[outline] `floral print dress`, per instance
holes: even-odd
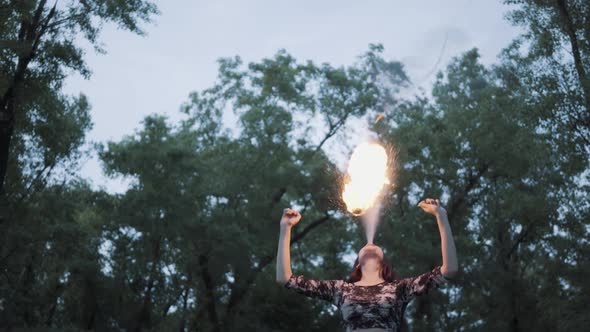
[[[358,329],[379,328],[395,332],[399,331],[405,309],[410,300],[419,295],[427,294],[429,290],[437,288],[451,280],[442,275],[440,265],[432,270],[417,276],[368,286],[361,286],[342,280],[321,280],[309,279],[301,275],[291,275],[290,279],[283,286],[290,289],[300,294],[313,298],[318,298],[329,302],[337,306],[342,313],[343,323],[346,332],[350,332]]]

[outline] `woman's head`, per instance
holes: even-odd
[[[380,276],[386,281],[392,281],[398,278],[391,267],[384,258],[383,250],[380,247],[373,244],[367,244],[360,250],[354,263],[352,271],[349,278],[351,282],[356,282],[362,279],[362,270],[369,271],[379,271]]]

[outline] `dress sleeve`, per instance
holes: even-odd
[[[301,275],[292,274],[288,281],[284,285],[285,288],[294,290],[296,292],[311,298],[318,298],[332,303],[338,306],[338,303],[342,293],[342,286],[344,282],[343,280],[323,280],[309,279]]]
[[[400,282],[402,292],[402,296],[405,301],[408,301],[414,297],[426,294],[432,289],[438,288],[452,280],[442,275],[441,271],[441,266],[437,266],[432,270],[417,276],[403,279]]]

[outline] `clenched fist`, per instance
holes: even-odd
[[[422,208],[422,210],[434,216],[441,215],[446,215],[446,211],[438,199],[426,198],[418,203],[418,207]]]
[[[283,213],[282,217],[280,221],[280,226],[283,227],[291,227],[298,223],[299,222],[301,218],[301,214],[295,210],[288,208],[283,209]]]

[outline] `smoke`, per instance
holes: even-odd
[[[364,225],[367,241],[367,243],[373,244],[374,238],[379,220],[379,213],[381,206],[379,202],[372,207],[368,209],[364,215],[363,213],[362,219],[363,227]]]

